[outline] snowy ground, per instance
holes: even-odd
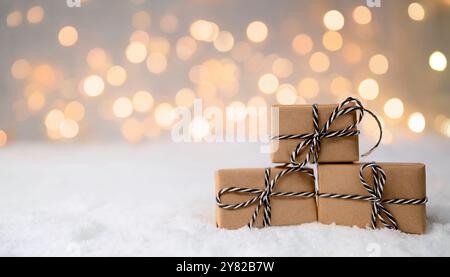
[[[402,255],[411,256],[450,256],[450,151],[448,138],[427,137],[420,140],[412,140],[380,149],[370,159],[381,161],[421,161],[427,163],[429,205],[428,210],[429,222],[428,233],[420,237],[386,230],[370,231],[353,228],[309,224],[301,226],[252,230],[225,231],[214,228],[214,194],[213,171],[219,168],[268,166],[268,157],[258,154],[258,145],[238,144],[156,144],[145,146],[111,145],[107,146],[54,146],[30,144],[17,144],[0,150],[0,256],[108,256],[127,255],[152,256],[156,255],[223,256],[394,256]]]

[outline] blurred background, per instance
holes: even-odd
[[[247,120],[246,108],[253,106],[269,106],[273,104],[317,103],[334,103],[350,96],[358,96],[382,118],[386,130],[384,143],[395,144],[398,131],[412,139],[420,139],[425,133],[450,138],[450,81],[447,63],[450,53],[450,0],[444,0],[380,0],[381,7],[370,7],[365,0],[274,0],[188,0],[184,1],[152,0],[84,0],[80,1],[52,0],[0,0],[0,148],[24,141],[43,141],[56,144],[120,141],[135,144],[169,139],[169,131],[174,122],[172,111],[177,106],[191,107],[195,98],[203,99],[203,105],[221,108],[235,107],[231,120]],[[208,119],[199,118],[200,128],[192,128],[195,137],[207,136],[209,128]],[[373,124],[368,123],[363,125],[369,135],[377,135]]]

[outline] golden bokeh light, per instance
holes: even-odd
[[[257,43],[263,42],[267,38],[268,34],[268,28],[265,23],[264,23],[260,21],[254,21],[249,24],[246,31],[247,36],[250,41]]]
[[[144,62],[147,56],[147,46],[140,42],[133,42],[128,45],[128,46],[126,50],[126,56],[129,62],[136,64]]]
[[[340,76],[333,78],[333,79],[330,84],[330,89],[331,93],[339,97],[343,96],[344,97],[348,96],[348,95],[352,94],[353,86],[352,82],[348,79],[344,77]]]
[[[32,68],[30,64],[27,60],[23,59],[18,59],[20,60],[15,61],[12,66],[11,69],[11,73],[14,78],[19,80],[27,78],[30,74],[32,70]]]
[[[65,106],[64,113],[65,118],[73,120],[77,122],[81,121],[84,118],[85,114],[85,109],[83,105],[79,102],[77,101],[73,101],[69,103]]]
[[[359,24],[363,25],[368,24],[371,22],[372,18],[372,14],[369,8],[365,6],[357,6],[353,11],[353,18],[356,23]]]
[[[79,127],[76,121],[75,121],[71,119],[64,119],[61,123],[60,122],[59,131],[62,137],[68,139],[74,138],[78,135],[79,131]]]
[[[411,19],[415,21],[420,21],[424,20],[425,16],[425,10],[423,6],[419,3],[416,2],[412,3],[411,3],[408,8],[408,14]]]
[[[110,59],[105,51],[101,48],[94,48],[89,51],[87,55],[86,60],[90,68],[96,71],[106,71],[110,66]]]
[[[144,11],[137,11],[139,12],[134,13],[132,17],[132,24],[135,29],[142,29],[142,30],[146,29],[150,27],[151,19],[150,15],[148,12]]]
[[[342,51],[345,61],[350,64],[355,64],[359,63],[362,59],[363,53],[362,55],[362,50],[360,46],[354,43],[346,43],[343,48],[343,51]]]
[[[325,53],[321,52],[316,52],[311,56],[309,60],[309,64],[311,68],[314,72],[321,73],[328,71],[328,70],[330,66],[330,60],[328,56]]]
[[[436,71],[445,71],[445,70],[447,67],[447,59],[445,55],[442,52],[438,51],[434,51],[430,56],[429,60],[429,64],[432,69]]]
[[[167,64],[168,64],[166,56],[160,53],[152,53],[148,56],[147,63],[147,68],[151,73],[156,74],[160,74],[164,72],[167,68]]]
[[[313,78],[308,77],[299,81],[298,86],[297,84],[297,89],[300,96],[305,98],[310,99],[315,97],[318,96],[320,90],[320,86],[318,81],[317,80]]]
[[[126,82],[127,78],[127,73],[125,69],[123,67],[116,65],[117,66],[113,66],[108,70],[106,80],[107,78],[108,83],[113,86],[121,86]]]
[[[173,123],[175,119],[174,113],[173,111],[174,109],[172,105],[168,103],[161,103],[155,108],[154,117],[155,115],[155,120],[158,125],[163,128],[169,128]]]
[[[148,48],[148,52],[151,53],[159,53],[167,56],[169,54],[171,46],[169,41],[165,38],[163,37],[159,37],[151,36],[149,41]]]
[[[195,92],[192,90],[188,88],[183,88],[179,90],[176,95],[175,100],[176,105],[182,107],[190,107],[193,105],[195,98]]]
[[[416,113],[411,114],[408,120],[408,126],[411,131],[415,133],[422,133],[425,129],[426,125],[426,121],[425,118],[422,113],[418,112],[414,112]]]
[[[7,143],[8,142],[8,138],[7,134],[4,130],[0,129],[0,147],[4,147]]]
[[[220,31],[216,38],[214,40],[214,48],[220,52],[230,52],[234,45],[234,38],[232,34],[230,32],[226,31]]]
[[[20,25],[21,25],[23,19],[22,14],[20,11],[12,11],[7,15],[6,22],[8,27],[16,27]]]
[[[249,107],[258,108],[263,108],[267,107],[267,102],[263,97],[259,96],[253,96],[253,97],[249,99],[247,106]]]
[[[126,141],[133,144],[137,144],[138,143],[143,139],[144,135],[144,131],[143,124],[138,121],[138,120],[134,118],[130,118],[125,120],[121,127],[121,132]]]
[[[373,79],[364,79],[359,85],[358,90],[359,94],[363,99],[368,100],[372,100],[376,99],[379,94],[379,85],[377,81]]]
[[[231,57],[238,62],[246,62],[249,58],[251,54],[252,50],[250,45],[248,42],[244,41],[241,41],[236,43],[231,52]]]
[[[84,79],[83,84],[83,90],[85,94],[91,97],[95,97],[98,96],[103,93],[105,86],[105,84],[103,80],[100,76],[96,75],[91,75]]]
[[[218,25],[213,22],[208,21],[204,20],[196,20],[191,24],[190,29],[190,33],[193,38],[200,41],[211,42],[215,40],[219,34],[219,29]]]
[[[132,99],[133,107],[136,112],[145,113],[149,111],[150,111],[153,106],[154,102],[154,99],[150,92],[142,90],[135,93]]]
[[[29,23],[33,24],[37,24],[41,22],[43,20],[44,16],[44,9],[40,6],[35,6],[31,8],[30,8],[27,13],[27,19]]]
[[[300,55],[305,55],[311,52],[314,46],[314,44],[310,36],[309,36],[305,34],[300,34],[296,36],[295,37],[292,42],[292,47],[295,52]]]
[[[344,26],[345,22],[344,16],[339,11],[335,10],[330,10],[324,15],[323,22],[325,26],[325,27],[332,31],[337,31],[341,30]]]
[[[173,33],[177,31],[178,27],[178,20],[176,16],[172,14],[166,14],[162,16],[160,20],[160,27],[163,32],[168,33]]]
[[[149,34],[145,31],[141,30],[135,30],[131,35],[129,41],[132,42],[139,42],[145,45],[148,45],[150,42],[150,38]]]
[[[275,93],[279,85],[279,81],[277,77],[275,75],[268,73],[270,74],[265,74],[260,77],[258,82],[258,86],[261,92],[262,92],[265,94],[271,94]]]
[[[396,98],[391,98],[385,103],[384,107],[384,111],[387,116],[392,119],[398,119],[402,117],[404,112],[404,107],[403,103],[400,99]]]
[[[343,39],[339,32],[332,31],[328,31],[323,35],[322,42],[325,48],[330,51],[336,51],[342,48],[343,43]]]
[[[188,60],[193,56],[197,49],[197,45],[196,41],[192,38],[187,36],[183,37],[182,37],[177,41],[176,46],[176,52],[179,59],[184,60]]]
[[[234,101],[228,105],[226,109],[226,115],[227,119],[231,122],[240,122],[246,119],[247,117],[247,109],[245,104],[239,101]]]
[[[130,116],[133,112],[133,106],[132,102],[129,98],[125,97],[119,97],[114,101],[113,106],[113,111],[114,115],[118,118],[126,118]]]
[[[57,82],[57,74],[53,66],[49,64],[39,64],[33,69],[32,76],[33,81],[38,84],[44,87],[49,88],[54,88]]]
[[[282,58],[278,58],[273,62],[272,67],[272,71],[274,74],[275,75],[280,78],[288,78],[293,72],[294,66],[292,62],[288,59]]]
[[[75,45],[78,40],[78,32],[76,28],[72,26],[66,26],[62,28],[61,28],[58,34],[58,39],[61,45],[65,47],[70,47],[74,45]]]
[[[64,113],[60,110],[56,109],[51,109],[47,114],[44,122],[47,129],[53,131],[59,131],[59,128],[61,124],[65,119]]]
[[[39,111],[44,107],[46,103],[46,99],[43,93],[39,91],[35,90],[27,97],[27,105],[30,110],[30,111],[35,112]]]
[[[198,140],[200,140],[206,137],[210,132],[210,126],[207,120],[202,117],[201,117],[196,116],[191,122],[189,128],[190,133],[193,139]]]
[[[372,57],[369,62],[369,67],[370,69],[374,74],[381,75],[385,74],[388,71],[389,67],[389,62],[387,58],[383,55],[379,54]]]
[[[296,103],[297,101],[297,92],[295,88],[295,87],[290,84],[281,84],[277,90],[276,97],[278,103],[282,105],[292,105]]]

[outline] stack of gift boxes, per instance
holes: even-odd
[[[237,229],[245,226],[252,227],[285,226],[316,222],[366,228],[388,228],[414,234],[424,234],[426,225],[426,190],[425,165],[418,163],[359,163],[359,132],[358,127],[365,114],[372,115],[378,123],[381,135],[375,149],[381,140],[382,128],[374,113],[364,108],[359,99],[349,98],[338,105],[308,105],[274,106],[272,113],[278,115],[273,117],[273,141],[272,162],[279,165],[272,168],[250,169],[225,169],[216,172],[216,220],[218,228]]]

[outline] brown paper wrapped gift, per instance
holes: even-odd
[[[277,105],[272,107],[272,115],[278,110],[279,112],[278,117],[272,116],[272,136],[304,134],[314,134],[312,105]],[[318,162],[353,162],[359,160],[359,145],[358,136],[325,138],[321,139],[319,158]],[[272,141],[272,163],[290,163],[290,156],[302,139],[288,139],[278,140],[276,139]],[[344,129],[357,122],[356,112],[352,112],[336,119],[330,127],[329,131],[336,131]],[[334,110],[336,109],[337,105],[318,105],[319,124],[319,128],[322,128]],[[308,147],[298,155],[297,161],[304,161]]]
[[[318,202],[318,216],[319,222],[326,224],[334,223],[347,226],[370,227],[372,214],[373,201],[345,199],[332,199],[333,195],[369,196],[371,194],[364,187],[360,179],[361,164],[326,164],[318,166],[319,197]],[[398,229],[406,233],[421,234],[425,233],[426,223],[426,186],[425,165],[412,163],[379,163],[378,165],[384,171],[385,181],[381,199],[384,207],[393,217],[397,224]],[[374,176],[379,176],[370,168],[365,168],[362,172],[367,185],[373,189],[375,181]],[[375,227],[393,227],[393,223],[386,226],[376,217]],[[390,220],[385,213],[380,213],[388,224]],[[401,204],[402,198],[405,203]]]
[[[216,172],[216,195],[218,195],[218,202],[231,205],[245,202],[255,198],[259,198],[254,202],[245,207],[239,207],[236,209],[229,209],[223,208],[218,204],[216,208],[216,213],[217,225],[219,228],[232,229],[237,229],[248,225],[251,221],[259,202],[261,193],[251,193],[250,190],[263,192],[266,187],[265,169],[225,169]],[[271,225],[279,226],[286,225],[292,225],[313,222],[317,221],[317,209],[315,197],[315,182],[314,177],[303,172],[294,171],[285,174],[276,181],[273,189],[273,193],[295,193],[310,194],[306,197],[271,196],[269,199],[270,203],[270,217]],[[287,172],[285,168],[271,168],[267,173],[269,182],[278,176],[282,172]],[[253,226],[250,227],[262,227],[265,211],[263,206],[261,206]],[[221,191],[231,188],[237,188],[241,190],[247,189],[247,193],[243,192],[235,192],[231,191],[221,194]],[[311,175],[314,172],[309,171]]]

